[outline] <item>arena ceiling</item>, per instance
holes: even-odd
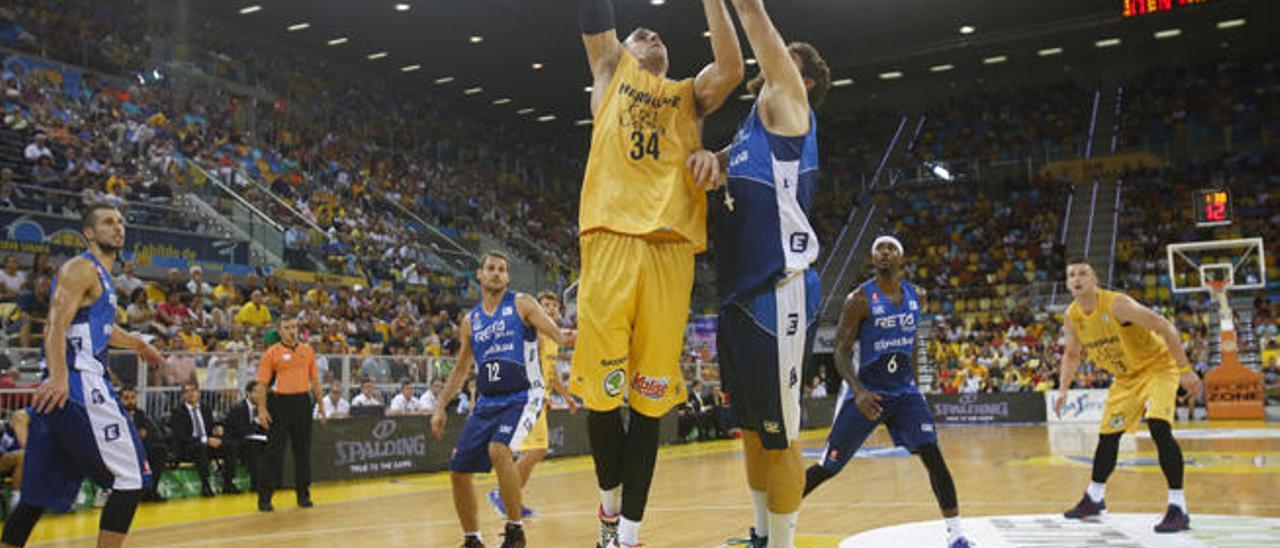
[[[1030,73],[1051,73],[1108,62],[1161,62],[1249,43],[1272,50],[1280,14],[1273,0],[1202,0],[1202,5],[1176,7],[1172,12],[1122,18],[1123,0],[767,0],[766,5],[786,39],[812,41],[826,56],[841,87],[832,91],[828,111],[836,113],[909,88],[955,87],[955,82],[982,79],[1024,81]],[[553,114],[549,127],[565,130],[588,116],[586,86],[591,84],[577,30],[574,0],[190,0],[198,16],[218,18],[358,68],[374,78],[389,78],[411,90],[455,95],[466,109],[530,120]],[[622,34],[641,24],[659,31],[669,46],[673,76],[691,75],[712,59],[699,0],[614,0]],[[1222,22],[1242,18],[1246,24],[1219,29]],[[1157,40],[1155,32],[1177,30],[1177,36]],[[1099,48],[1098,41],[1119,38],[1120,45]],[[731,110],[745,109],[745,102],[731,100]]]

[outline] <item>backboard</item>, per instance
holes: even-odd
[[[1239,291],[1265,288],[1267,282],[1263,240],[1259,237],[1228,240],[1213,240],[1171,244],[1167,246],[1169,275],[1172,293],[1185,294],[1211,291],[1210,281],[1225,280],[1226,291]]]

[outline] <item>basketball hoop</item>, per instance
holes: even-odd
[[[1226,289],[1228,280],[1224,279],[1219,280],[1213,280],[1205,281],[1205,283],[1209,288],[1212,294],[1216,295],[1220,295],[1224,293]]]

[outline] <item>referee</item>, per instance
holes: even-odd
[[[257,381],[265,386],[271,387],[266,408],[258,407],[259,422],[269,429],[268,440],[263,460],[264,472],[258,495],[258,510],[264,512],[273,511],[272,496],[281,479],[285,447],[291,440],[294,459],[295,485],[298,506],[304,508],[313,506],[309,491],[313,400],[319,402],[322,397],[314,351],[310,345],[297,341],[298,320],[294,317],[281,320],[278,330],[280,341],[272,345],[263,355],[257,371]],[[316,413],[323,424],[327,419],[321,405]]]

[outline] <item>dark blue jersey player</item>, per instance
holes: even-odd
[[[821,461],[806,471],[805,495],[839,472],[879,424],[885,424],[894,442],[918,455],[927,469],[949,533],[948,547],[965,548],[971,545],[962,533],[954,483],[938,446],[933,419],[916,384],[914,359],[916,348],[916,327],[925,305],[925,291],[902,279],[903,247],[893,236],[881,236],[872,244],[872,261],[876,274],[847,296],[837,331],[835,363],[845,382],[838,400],[833,423]],[[857,343],[856,366],[851,352]]]
[[[81,231],[88,243],[88,251],[63,263],[54,281],[44,349],[44,380],[35,393],[30,418],[21,500],[4,522],[3,545],[24,546],[44,510],[69,511],[85,477],[112,491],[101,514],[98,546],[122,546],[144,489],[152,480],[137,430],[109,384],[106,370],[108,346],[134,350],[147,361],[158,364],[164,360],[158,351],[140,338],[115,326],[116,298],[110,269],[126,238],[122,214],[110,205],[89,206],[81,221]]]
[[[482,300],[465,316],[460,329],[461,344],[455,366],[438,401],[432,420],[433,434],[442,438],[447,417],[446,404],[456,396],[468,376],[475,371],[479,398],[459,437],[449,465],[457,513],[465,535],[464,546],[482,546],[474,491],[471,475],[496,470],[502,499],[508,518],[502,547],[521,547],[525,545],[522,525],[521,480],[511,449],[520,447],[537,422],[545,404],[544,383],[538,346],[538,333],[546,335],[562,346],[570,346],[574,339],[560,330],[532,296],[508,290],[508,262],[505,255],[491,251],[484,256],[477,274],[483,293]]]

